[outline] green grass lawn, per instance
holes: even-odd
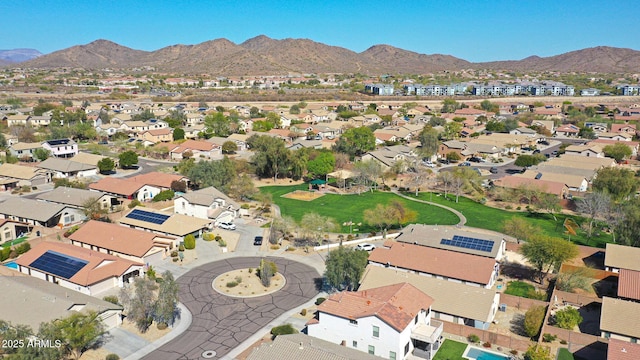
[[[5,242],[1,246],[6,248],[7,247],[8,247],[19,244],[27,240],[28,237],[27,236],[23,236],[14,240]]]
[[[573,355],[568,349],[564,348],[560,348],[559,350],[557,359],[560,360],[574,360],[574,356]]]
[[[505,294],[508,294],[516,296],[525,297],[529,297],[526,295],[530,292],[535,292],[535,287],[532,285],[524,282],[518,281],[510,281],[507,285],[505,292]]]
[[[300,221],[303,215],[310,212],[315,212],[323,216],[333,217],[340,225],[346,222],[362,223],[361,227],[354,224],[353,229],[357,228],[359,233],[367,233],[371,231],[379,231],[379,229],[368,226],[363,222],[363,213],[365,209],[373,208],[380,203],[386,205],[393,200],[398,201],[417,213],[416,223],[450,225],[457,224],[459,220],[456,215],[445,209],[407,200],[391,193],[383,192],[369,192],[358,195],[344,195],[328,194],[311,201],[305,201],[286,198],[280,196],[295,190],[305,190],[309,188],[306,184],[291,186],[275,186],[261,187],[259,191],[272,194],[274,203],[280,207],[281,214],[293,217],[296,221]],[[349,233],[349,226],[342,226],[341,232]]]
[[[451,195],[446,199],[441,195],[426,193],[419,193],[417,198],[423,200],[445,205],[455,209],[463,213],[467,219],[466,226],[482,228],[495,231],[502,232],[504,221],[515,216],[524,218],[532,225],[546,235],[565,238],[569,238],[562,224],[567,216],[580,224],[584,221],[583,217],[560,214],[556,215],[558,220],[554,221],[551,215],[544,213],[530,214],[527,212],[517,212],[504,210],[490,207],[479,203],[464,197],[460,197],[458,203],[455,202],[455,196]],[[600,247],[605,247],[606,242],[611,242],[611,235],[604,233],[598,236],[594,236],[589,242],[582,231],[578,231],[577,236],[571,236],[571,240],[579,244]],[[413,196],[416,194],[411,193],[406,195]]]
[[[457,342],[446,338],[441,347],[437,352],[433,359],[434,360],[462,360],[463,358],[462,356],[468,344]]]

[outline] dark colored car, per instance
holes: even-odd
[[[450,164],[450,161],[447,159],[439,159],[438,161],[443,164]]]
[[[541,152],[539,151],[541,150],[537,149],[533,151],[533,154],[538,154]]]
[[[496,167],[491,167],[490,169],[490,173],[495,174],[499,173],[498,172],[498,168]]]
[[[467,160],[473,162],[478,163],[482,162],[482,158],[478,157],[471,157]]]
[[[263,236],[256,236],[254,239],[254,245],[258,246],[262,245],[263,240]]]

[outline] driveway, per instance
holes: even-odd
[[[292,260],[281,258],[266,258],[277,263],[279,273],[284,275],[286,282],[284,288],[272,294],[258,297],[241,299],[228,297],[213,290],[212,281],[216,276],[234,269],[257,267],[261,259],[260,257],[242,257],[222,260],[202,265],[179,277],[177,281],[180,286],[180,300],[192,314],[192,321],[190,327],[175,339],[143,358],[152,360],[198,359],[203,358],[203,353],[210,352],[204,355],[212,355],[215,351],[215,358],[221,358],[244,341],[282,314],[307,302],[315,297],[319,292],[317,285],[322,283],[320,274],[312,267]]]

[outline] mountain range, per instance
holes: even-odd
[[[223,39],[210,40],[196,45],[173,45],[154,51],[135,50],[107,40],[97,40],[88,44],[75,46],[31,59],[20,63],[20,67],[39,68],[73,68],[100,69],[104,68],[121,69],[149,66],[159,71],[186,74],[239,75],[270,75],[296,73],[360,73],[372,75],[389,74],[418,74],[467,69],[489,69],[511,71],[546,71],[616,73],[637,72],[640,67],[640,51],[630,49],[601,46],[574,51],[550,57],[531,56],[521,60],[515,60],[474,63],[448,55],[437,54],[427,55],[405,50],[388,45],[375,45],[362,52],[358,53],[342,47],[332,46],[306,39],[288,39],[277,40],[261,35],[239,44]]]
[[[6,65],[14,63],[18,63],[30,60],[38,57],[44,55],[37,50],[33,49],[12,49],[10,50],[0,50],[0,65]]]

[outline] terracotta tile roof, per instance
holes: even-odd
[[[134,262],[110,255],[68,244],[56,242],[42,242],[16,260],[17,265],[28,266],[34,261],[49,250],[89,262],[68,280],[73,283],[83,286],[91,285],[113,277],[118,277],[122,275],[132,266],[143,266],[143,264]]]
[[[457,109],[454,114],[459,115],[485,115],[488,113],[485,111],[472,108],[465,108],[461,109]]]
[[[371,316],[376,316],[399,332],[405,329],[422,309],[428,309],[433,304],[433,299],[409,283],[400,283],[392,285],[355,292],[344,291],[331,296],[318,307],[318,311],[353,320]]]
[[[634,124],[612,124],[611,127],[611,132],[615,133],[623,131],[625,129],[633,129],[635,132],[636,128],[636,125]]]
[[[139,257],[143,257],[150,250],[154,247],[154,239],[159,235],[149,232],[128,228],[115,224],[92,220],[87,223],[69,237],[69,239],[111,250],[120,253]]]
[[[151,172],[144,174],[135,176],[128,179],[128,180],[139,184],[140,185],[150,185],[157,186],[165,188],[170,188],[173,181],[180,181],[186,178],[181,175],[164,173],[158,172]]]
[[[160,128],[162,129],[158,129],[148,130],[142,133],[147,133],[153,136],[170,135],[172,132],[171,128]]]
[[[607,354],[607,360],[636,360],[640,359],[640,344],[636,344],[612,338],[609,340]]]
[[[600,324],[601,331],[603,331],[630,337],[640,338],[640,325],[640,303],[624,300],[607,297],[603,297]]]
[[[181,153],[185,151],[191,150],[206,151],[210,151],[216,148],[218,145],[206,141],[192,140],[188,140],[180,144],[175,144],[176,146],[170,151],[176,153]]]
[[[507,188],[516,189],[522,186],[526,185],[530,185],[537,188],[546,193],[557,195],[562,195],[565,191],[566,186],[563,182],[558,182],[550,181],[539,179],[514,176],[504,176],[504,177],[494,180],[494,184],[498,186]]]
[[[89,188],[92,189],[114,194],[122,195],[127,197],[132,195],[146,184],[141,183],[118,178],[107,177],[89,185]]]
[[[389,248],[378,248],[373,251],[368,258],[369,262],[400,268],[413,270],[424,273],[433,274],[455,279],[482,284],[488,284],[494,271],[495,259],[429,247],[405,243],[395,243]]]
[[[640,271],[637,271],[625,269],[621,269],[620,272],[618,284],[618,296],[624,298],[636,300],[640,300]]]

